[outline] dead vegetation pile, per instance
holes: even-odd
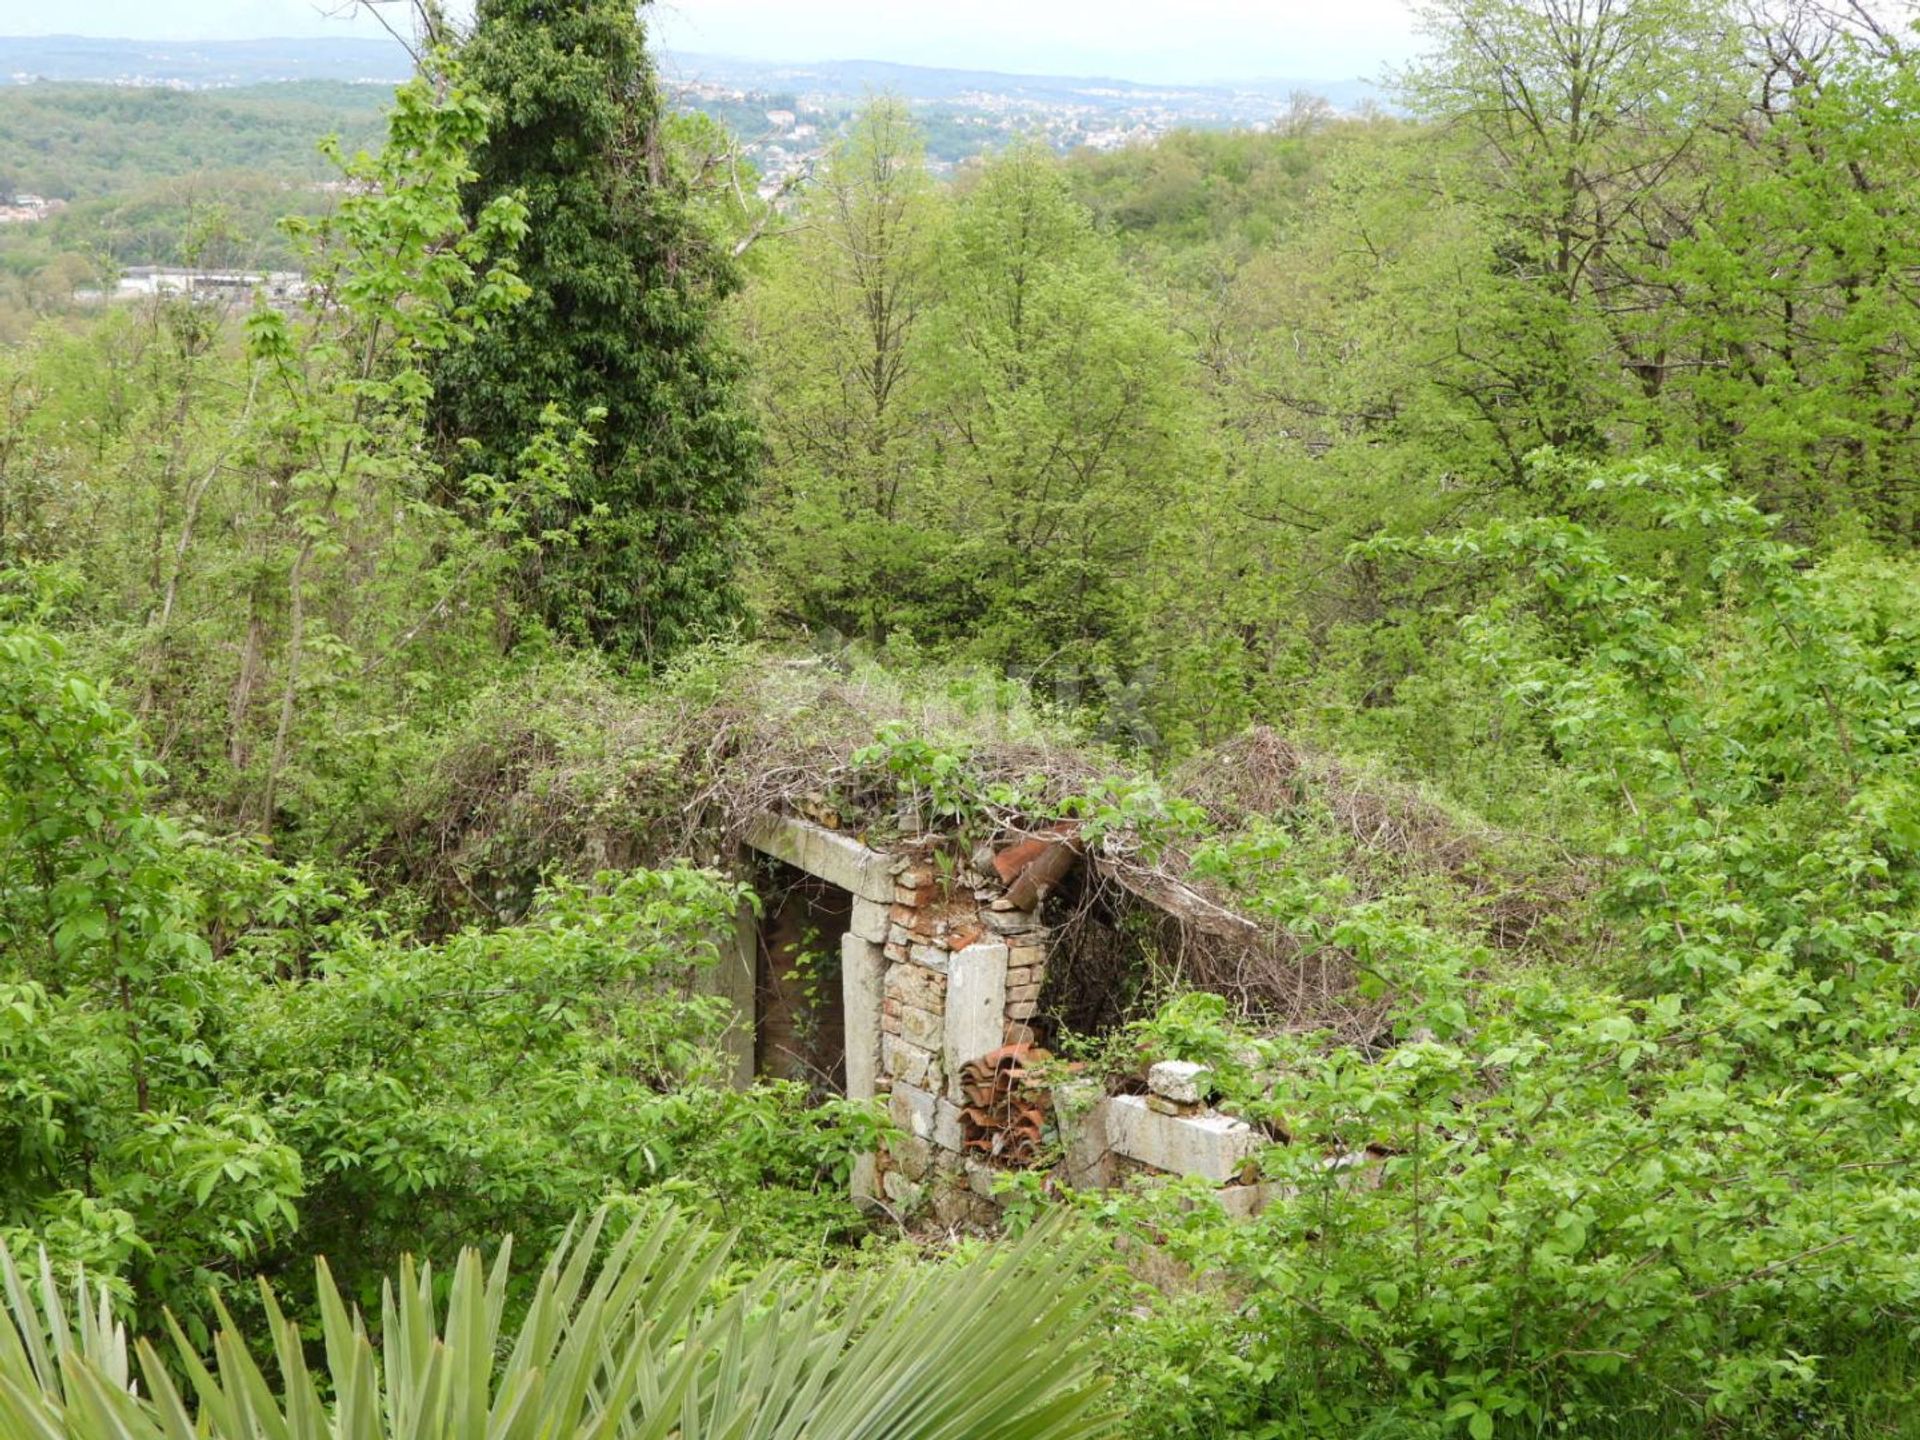
[[[1193,878],[1193,855],[1200,844],[1273,823],[1312,843],[1327,874],[1337,874],[1352,904],[1408,893],[1429,897],[1448,923],[1466,927],[1495,949],[1519,956],[1560,939],[1557,928],[1589,887],[1585,871],[1565,855],[1541,856],[1539,847],[1464,818],[1410,787],[1304,746],[1268,728],[1260,727],[1191,759],[1172,775],[1171,789],[1204,808],[1201,838],[1144,851],[1125,836],[1110,837],[1088,865],[1084,882],[1060,915],[1048,966],[1051,1000],[1073,1029],[1100,1032],[1120,1023],[1142,1006],[1141,981],[1156,992],[1201,989],[1225,996],[1269,1026],[1332,1032],[1363,1047],[1382,1042],[1389,1000],[1362,1001],[1353,957],[1338,945],[1320,943],[1262,917],[1245,899]]]
[[[1175,780],[1182,792],[1207,807],[1212,829],[1227,833],[1259,820],[1311,816],[1339,837],[1344,852],[1342,872],[1361,901],[1403,891],[1418,880],[1439,881],[1461,906],[1465,920],[1491,944],[1505,951],[1523,951],[1590,889],[1590,877],[1574,856],[1490,827],[1434,801],[1413,786],[1298,744],[1266,726],[1256,728],[1185,763]]]
[[[874,666],[745,654],[722,657],[636,695],[576,665],[492,698],[450,742],[396,823],[393,860],[447,924],[510,919],[523,912],[544,874],[583,874],[680,859],[728,867],[758,815],[796,813],[883,847],[900,842],[944,846],[961,862],[987,847],[1058,834],[1057,823],[1103,778],[1136,769],[1114,753],[1073,739],[1004,681],[901,676]],[[1381,1007],[1358,1003],[1350,959],[1333,947],[1310,945],[1192,875],[1197,846],[1258,821],[1314,826],[1339,836],[1346,881],[1361,899],[1423,880],[1454,895],[1491,943],[1520,949],[1571,893],[1564,871],[1550,883],[1513,862],[1506,838],[1466,823],[1409,789],[1367,776],[1268,730],[1255,730],[1179,769],[1168,787],[1203,808],[1206,835],[1172,837],[1106,829],[1045,903],[1053,934],[1044,1009],[1068,1029],[1103,1032],[1179,986],[1216,990],[1273,1025],[1334,1029],[1363,1042],[1376,1030]]]
[[[916,682],[874,666],[743,653],[726,655],[637,692],[578,662],[533,675],[480,700],[393,820],[389,859],[449,922],[509,919],[523,910],[544,872],[578,875],[680,859],[716,866],[730,865],[754,819],[771,811],[799,814],[881,845],[946,823],[941,797],[860,756],[888,728],[935,751],[965,756],[952,785],[970,794],[1025,783],[1041,808],[1061,800],[1120,763],[1095,747],[1075,746],[1007,684],[962,676]],[[957,830],[976,845],[994,818],[982,813]]]

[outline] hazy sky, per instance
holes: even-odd
[[[654,30],[668,47],[771,60],[863,59],[1028,72],[1099,73],[1146,80],[1283,76],[1328,79],[1369,78],[1412,51],[1411,24],[1404,0],[999,0],[661,0],[650,12]],[[379,34],[371,20],[340,18],[347,0],[0,0],[0,35],[63,33],[157,39],[254,38],[292,35]]]

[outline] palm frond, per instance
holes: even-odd
[[[173,1326],[170,1361],[145,1340],[132,1347],[101,1294],[79,1277],[68,1300],[43,1257],[33,1286],[0,1245],[0,1433],[23,1440],[820,1440],[1082,1440],[1114,1433],[1088,1351],[1096,1316],[1085,1257],[1057,1236],[1039,1232],[972,1265],[906,1265],[848,1286],[771,1274],[721,1299],[715,1293],[729,1243],[671,1213],[636,1224],[608,1243],[602,1216],[566,1236],[548,1258],[515,1333],[505,1334],[511,1249],[504,1245],[488,1267],[472,1249],[458,1257],[441,1311],[432,1266],[405,1261],[383,1292],[378,1340],[340,1294],[324,1261],[318,1261],[319,1371],[299,1330],[263,1282],[264,1366],[224,1307],[208,1357]]]

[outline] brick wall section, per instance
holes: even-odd
[[[883,951],[882,1051],[878,1084],[904,1137],[883,1158],[877,1180],[882,1196],[902,1207],[925,1199],[944,1222],[985,1222],[996,1216],[976,1160],[970,1167],[962,1148],[959,1068],[1006,1043],[1028,1040],[1046,960],[1046,932],[1032,913],[992,908],[1006,893],[997,879],[968,868],[941,864],[924,849],[893,858],[894,889]]]

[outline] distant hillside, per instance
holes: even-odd
[[[344,38],[166,42],[62,36],[0,37],[0,84],[35,81],[92,81],[194,88],[237,86],[292,80],[324,80],[392,85],[409,74],[410,60],[404,48],[391,41]]]
[[[1151,102],[1212,112],[1238,98],[1268,110],[1295,91],[1311,91],[1346,109],[1379,95],[1378,87],[1359,79],[1269,78],[1181,85],[1143,83],[1114,77],[1040,75],[918,66],[868,60],[838,60],[803,63],[754,61],[706,54],[676,53],[665,56],[663,67],[675,78],[770,92],[791,92],[827,98],[856,98],[872,91],[885,91],[916,101],[953,102],[989,95],[1052,103],[1090,105],[1098,108],[1129,109]]]
[[[232,170],[292,180],[320,180],[334,173],[316,149],[321,136],[336,132],[352,147],[377,140],[382,112],[392,92],[386,87],[311,81],[193,93],[78,83],[51,83],[0,88],[0,194],[22,189],[62,199],[82,200],[129,190],[163,178]]]

